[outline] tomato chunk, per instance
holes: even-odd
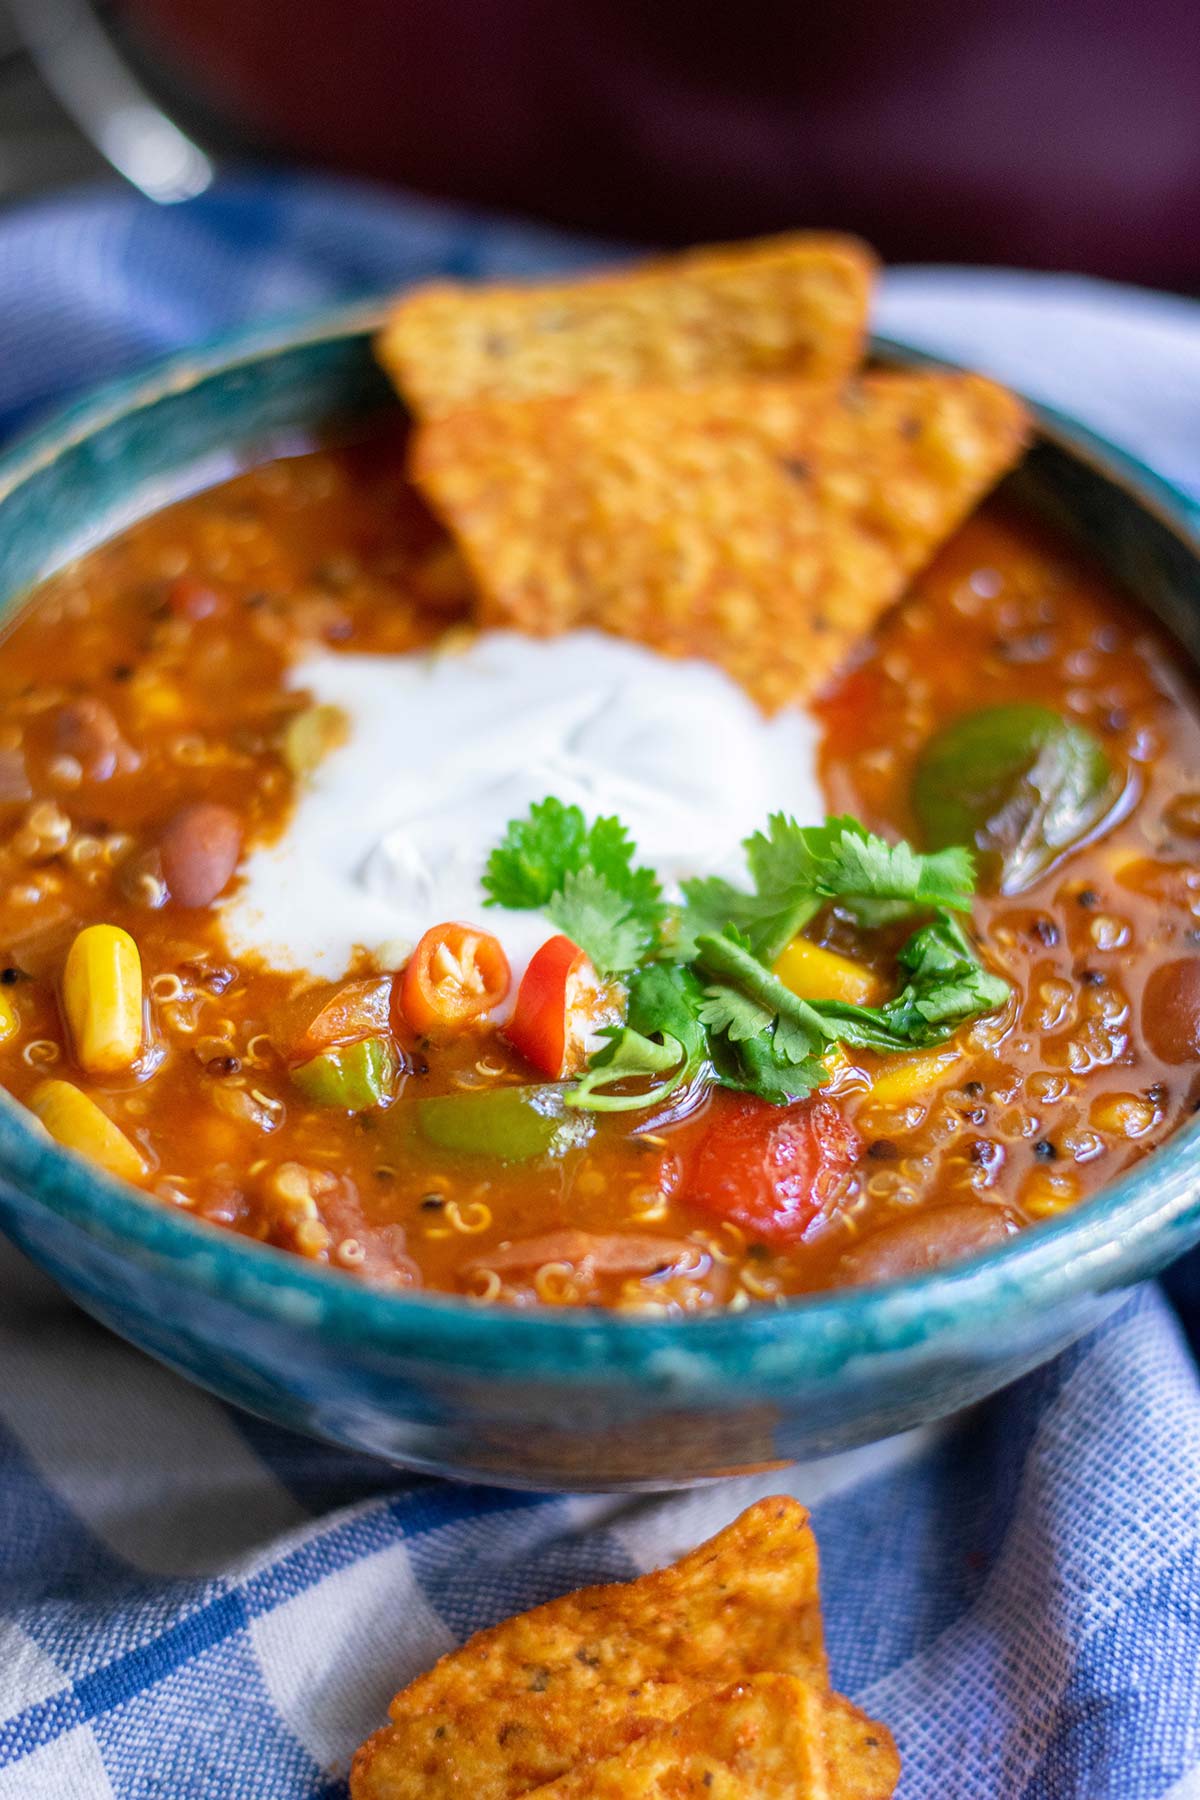
[[[832,1179],[846,1173],[854,1164],[862,1147],[858,1135],[831,1102],[813,1098],[779,1108],[747,1095],[723,1104],[701,1141],[683,1197],[701,1210],[740,1227],[750,1240],[782,1245],[801,1239],[822,1210]]]
[[[333,1047],[345,1045],[390,1032],[391,977],[352,979],[335,985],[323,984],[305,990],[284,1004],[272,1022],[271,1037],[281,1053],[291,1062],[303,1063]]]
[[[519,986],[514,1012],[504,1031],[512,1044],[537,1070],[553,1079],[562,1079],[580,1072],[588,1059],[587,1040],[590,1033],[614,1013],[611,1000],[587,954],[566,935],[558,935],[541,946],[531,960]]]
[[[400,1012],[415,1032],[430,1032],[458,1028],[483,1018],[508,995],[512,974],[503,948],[496,937],[470,925],[449,921],[432,928],[422,936],[398,981],[398,1003]]]

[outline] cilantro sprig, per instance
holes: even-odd
[[[531,807],[528,817],[510,822],[499,846],[490,854],[482,880],[489,905],[545,911],[561,931],[584,949],[601,972],[615,976],[633,970],[656,948],[667,909],[654,871],[634,865],[635,847],[624,826],[613,816],[599,818],[589,827],[580,808],[549,797]]]
[[[745,933],[756,956],[771,963],[828,900],[848,901],[863,925],[879,925],[915,909],[968,909],[975,886],[971,852],[956,847],[923,856],[906,843],[892,844],[868,831],[850,816],[831,817],[821,827],[801,827],[789,815],[771,814],[766,832],[756,832],[743,843],[753,888],[745,891],[718,877],[683,882],[685,904],[681,918],[677,951],[685,960],[693,957],[698,936],[734,926]]]
[[[633,840],[617,818],[601,818],[589,827],[580,809],[550,797],[509,825],[483,876],[489,904],[540,909],[609,975],[625,977],[628,999],[626,1022],[605,1031],[606,1042],[567,1097],[570,1104],[595,1110],[632,1110],[660,1104],[682,1085],[702,1076],[780,1104],[806,1096],[830,1078],[826,1057],[835,1044],[885,1053],[916,1051],[944,1041],[965,1020],[1004,1005],[1009,984],[985,967],[956,914],[969,911],[974,888],[974,860],[962,847],[924,855],[906,843],[891,844],[846,815],[809,828],[780,813],[744,842],[749,888],[713,877],[683,882],[681,905],[668,905],[654,871],[635,866]],[[832,902],[868,931],[911,918],[915,927],[896,955],[899,989],[879,1007],[799,997],[772,970],[784,947]]]

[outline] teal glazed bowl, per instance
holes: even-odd
[[[937,1417],[978,1399],[1053,1355],[1105,1316],[1129,1284],[1157,1270],[1200,1239],[1200,1124],[1187,1128],[1092,1201],[967,1264],[887,1286],[831,1293],[778,1308],[663,1323],[589,1312],[515,1313],[431,1295],[386,1293],[194,1220],[120,1184],[56,1146],[6,1095],[0,1098],[0,1227],[91,1314],[169,1366],[235,1404],[282,1424],[428,1472],[541,1488],[665,1488],[852,1446]],[[38,578],[150,510],[328,428],[349,426],[396,406],[368,348],[379,307],[365,304],[184,356],[83,402],[0,459],[0,604],[11,611]],[[1192,658],[1200,659],[1200,510],[1151,472],[1071,423],[1042,411],[1036,445],[1007,485],[1023,505],[1066,529],[1167,624]],[[924,361],[898,345],[876,345],[884,361]]]

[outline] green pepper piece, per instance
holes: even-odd
[[[913,806],[927,844],[932,850],[967,842],[998,859],[1000,892],[1017,893],[1037,880],[1067,847],[1092,831],[1116,803],[1119,781],[1103,747],[1091,732],[1048,707],[1030,702],[984,708],[951,722],[928,741],[916,765],[912,791]]]
[[[346,1046],[331,1048],[292,1070],[292,1080],[308,1099],[320,1105],[358,1112],[380,1105],[393,1097],[399,1066],[395,1046],[388,1037],[370,1037]]]
[[[445,1150],[474,1155],[486,1155],[506,1161],[523,1161],[538,1157],[559,1155],[586,1142],[595,1128],[590,1115],[567,1110],[562,1086],[532,1085],[503,1087],[423,1099],[416,1103],[417,1122],[425,1139]]]

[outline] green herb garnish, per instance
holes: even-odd
[[[831,818],[821,827],[803,827],[781,813],[745,842],[749,889],[715,877],[684,882],[682,906],[668,906],[654,872],[634,866],[634,846],[619,820],[606,817],[589,828],[580,809],[549,798],[509,826],[484,875],[490,904],[541,909],[607,973],[627,978],[627,1022],[604,1033],[608,1040],[566,1098],[569,1104],[594,1110],[631,1110],[659,1104],[684,1083],[703,1076],[779,1104],[805,1097],[829,1078],[825,1055],[837,1044],[885,1053],[921,1050],[944,1041],[967,1019],[1004,1005],[1008,983],[986,969],[954,912],[968,911],[975,884],[971,852],[954,846],[924,856],[907,843],[890,844],[848,817]],[[772,972],[779,954],[824,906],[834,902],[867,930],[925,916],[896,954],[902,987],[880,1007],[800,998]]]
[[[649,869],[633,866],[634,844],[616,817],[601,817],[588,827],[581,809],[550,797],[533,805],[527,818],[509,822],[503,841],[489,857],[482,880],[489,905],[545,911],[558,928],[584,949],[601,972],[612,975],[633,971],[656,947],[666,910],[657,876]]]

